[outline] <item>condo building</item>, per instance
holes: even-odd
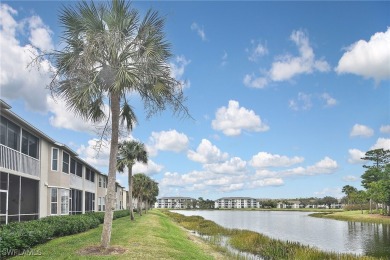
[[[261,206],[261,202],[256,199],[248,197],[224,197],[215,201],[215,208],[221,208],[221,209],[225,208],[230,209],[237,208],[260,208]]]
[[[13,112],[10,105],[0,99],[0,224],[18,221],[32,220],[51,215],[58,215],[81,214],[92,211],[104,211],[107,189],[107,176],[79,157],[77,153],[65,145],[51,138]],[[115,206],[117,210],[126,208],[126,190],[116,182],[116,202]]]
[[[196,199],[188,197],[163,197],[156,200],[158,201],[155,204],[155,208],[161,208],[180,209],[195,208],[196,200]]]

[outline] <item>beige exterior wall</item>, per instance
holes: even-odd
[[[8,156],[10,162],[16,161],[21,164],[24,159],[22,167],[9,164],[0,164],[0,171],[7,175],[10,174],[27,178],[37,180],[39,194],[37,198],[37,210],[39,218],[45,217],[51,215],[51,188],[57,188],[59,193],[63,193],[64,196],[69,196],[70,189],[76,189],[82,191],[82,212],[85,212],[85,206],[86,191],[95,194],[94,209],[98,212],[99,198],[105,198],[108,189],[103,186],[99,188],[99,177],[105,178],[107,184],[107,176],[96,169],[78,157],[76,153],[66,146],[59,143],[52,139],[20,117],[11,111],[11,107],[0,99],[0,114],[8,121],[20,127],[20,137],[22,140],[22,129],[24,129],[39,139],[39,158],[37,159],[21,154],[21,141],[19,151],[13,150],[5,145],[1,145],[1,152],[4,157]],[[64,151],[69,155],[69,169],[71,165],[71,157],[82,165],[82,178],[75,174],[62,172],[63,158]],[[116,193],[117,209],[126,208],[126,191],[119,184]],[[52,148],[58,149],[58,153],[57,170],[52,171]],[[94,183],[86,179],[86,169],[87,167],[95,173]],[[57,213],[61,215],[61,195],[58,193],[57,206]],[[26,160],[30,161],[34,164],[25,163]],[[69,211],[70,209],[70,199],[69,201]]]

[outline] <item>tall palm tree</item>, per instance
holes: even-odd
[[[123,0],[113,0],[109,3],[79,2],[75,5],[61,8],[59,21],[64,31],[62,37],[64,49],[48,54],[56,68],[56,73],[50,85],[52,93],[62,98],[66,103],[68,108],[78,115],[88,120],[95,122],[105,119],[110,122],[111,136],[107,196],[105,217],[101,240],[101,246],[106,248],[110,245],[113,212],[115,197],[116,161],[119,133],[119,121],[126,122],[126,126],[131,129],[133,122],[134,114],[126,96],[131,93],[138,93],[143,101],[148,117],[164,109],[168,106],[172,107],[175,114],[189,115],[187,108],[183,105],[184,99],[180,83],[171,76],[168,60],[172,55],[163,31],[164,21],[157,12],[148,11],[142,20],[137,10],[131,8],[130,3]],[[110,108],[109,114],[104,113],[104,107],[107,102]]]
[[[136,162],[141,162],[146,164],[148,161],[148,154],[144,144],[137,141],[134,140],[130,141],[125,141],[119,144],[118,152],[117,167],[119,172],[123,172],[126,166],[128,170],[128,187],[129,191],[128,194],[128,198],[130,210],[130,220],[134,220],[133,210],[132,193],[133,188],[132,181],[132,168]]]

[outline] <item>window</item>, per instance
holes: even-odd
[[[25,154],[35,158],[38,159],[39,149],[39,139],[35,136],[31,134],[23,129],[22,134],[22,147],[21,152]]]
[[[51,188],[51,213],[52,215],[56,215],[57,213],[57,188]]]
[[[13,123],[7,119],[1,116],[0,120],[1,122],[1,134],[0,138],[1,144],[2,144],[11,148],[19,151],[20,147],[20,127]]]
[[[95,195],[94,193],[86,192],[85,193],[85,212],[95,211]]]
[[[70,200],[71,204],[70,205],[70,214],[81,214],[82,212],[82,199],[83,195],[81,190],[71,189],[70,194]]]
[[[105,177],[103,177],[103,188],[107,188],[108,179]]]
[[[64,215],[68,215],[69,213],[69,191],[65,189],[61,189],[61,214]]]
[[[82,177],[82,164],[80,162],[76,162],[76,166],[77,164],[76,169],[76,175],[80,177]]]
[[[58,171],[58,158],[59,150],[56,148],[52,148],[52,162],[51,167],[52,171]]]
[[[69,173],[69,161],[70,157],[68,153],[64,152],[63,153],[63,159],[62,172],[67,173]]]
[[[93,182],[94,182],[95,173],[90,169],[88,168],[86,168],[86,172],[85,179],[90,181]]]
[[[105,211],[105,197],[99,197],[98,200],[98,211]]]
[[[75,174],[76,172],[76,162],[74,158],[71,158],[70,161],[70,173]]]
[[[102,188],[102,181],[103,177],[99,176],[99,184],[98,182],[100,188],[101,186]]]

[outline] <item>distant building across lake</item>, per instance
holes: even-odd
[[[248,197],[224,197],[215,201],[215,208],[222,208],[220,209],[226,208],[230,209],[235,208],[260,208],[261,204],[260,200]]]
[[[188,197],[164,197],[157,199],[157,202],[155,203],[155,207],[157,208],[161,208],[180,209],[184,209],[195,208],[196,206],[196,199]]]

